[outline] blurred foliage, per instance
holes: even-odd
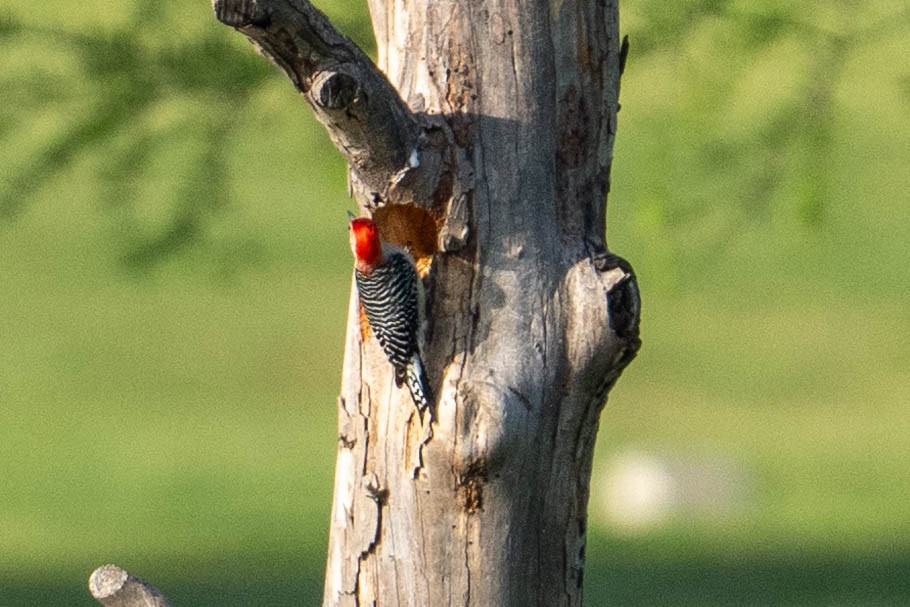
[[[623,27],[632,41],[629,71],[642,70],[642,63],[669,65],[671,71],[651,75],[673,83],[673,94],[682,106],[678,110],[687,117],[685,128],[696,128],[685,156],[672,158],[680,176],[695,183],[661,189],[659,209],[654,209],[667,230],[695,224],[715,224],[711,233],[700,232],[700,244],[710,258],[742,228],[744,222],[763,221],[773,212],[775,201],[785,197],[792,219],[810,228],[823,225],[830,200],[832,131],[845,112],[836,95],[844,83],[844,66],[871,45],[910,28],[910,10],[903,3],[890,1],[810,3],[770,2],[756,4],[733,0],[689,0],[669,4],[658,0],[641,0],[623,3]],[[727,192],[717,192],[717,184],[724,184]],[[662,140],[650,144],[656,149],[664,145]],[[714,204],[721,196],[726,204]],[[666,84],[655,83],[660,91]]]
[[[94,173],[104,185],[100,195],[103,207],[118,218],[123,236],[121,260],[133,269],[150,266],[206,236],[211,221],[230,204],[231,184],[225,151],[236,132],[237,118],[249,112],[251,99],[267,78],[274,78],[277,72],[234,33],[214,21],[199,31],[182,32],[177,2],[137,3],[128,18],[114,27],[81,29],[23,21],[9,13],[0,20],[0,41],[30,65],[9,74],[0,81],[5,97],[0,133],[7,146],[16,143],[12,129],[28,130],[29,123],[47,121],[47,114],[58,112],[63,125],[34,137],[27,156],[13,160],[9,176],[0,186],[0,220],[12,221],[43,186],[91,152],[106,158]],[[362,11],[345,14],[339,21],[363,39],[369,23]],[[167,156],[178,156],[180,161],[168,167],[161,180],[150,181],[146,175]],[[72,67],[60,75],[53,64],[60,53]],[[167,199],[143,207],[143,193]]]
[[[0,23],[0,40],[48,58],[63,52],[74,65],[62,75],[40,60],[2,81],[6,96],[0,138],[8,143],[13,129],[47,117],[33,111],[59,109],[65,116],[59,128],[37,133],[28,154],[14,162],[8,179],[0,186],[0,216],[9,220],[22,211],[38,189],[90,150],[99,150],[108,159],[96,172],[106,186],[100,195],[104,206],[121,221],[124,262],[134,268],[156,263],[188,243],[205,238],[209,223],[230,204],[231,190],[223,149],[235,134],[236,117],[249,111],[251,97],[267,78],[281,77],[226,28],[210,27],[188,35],[167,35],[177,19],[173,3],[138,4],[128,19],[113,28],[76,29],[27,23],[7,14]],[[910,25],[910,10],[894,2],[834,2],[822,10],[780,1],[759,7],[731,0],[689,0],[670,5],[656,0],[642,0],[624,5],[623,26],[632,39],[632,71],[643,62],[669,63],[674,73],[669,76],[691,122],[665,125],[669,129],[698,128],[685,155],[672,158],[680,173],[693,182],[688,188],[661,186],[659,201],[642,210],[644,222],[657,217],[667,230],[679,225],[712,225],[699,239],[706,257],[714,256],[746,222],[766,219],[782,189],[797,194],[788,201],[794,219],[808,226],[823,224],[831,186],[827,151],[831,146],[831,130],[841,114],[836,95],[846,62],[869,42]],[[372,46],[366,12],[345,10],[342,3],[329,4],[329,15],[362,45]],[[767,80],[778,68],[796,72],[790,81],[770,84],[773,90],[744,90],[744,84],[759,67]],[[165,171],[166,188],[142,178],[157,159],[178,148],[181,162]],[[151,217],[140,208],[142,193],[151,191],[167,199]],[[742,115],[743,95],[753,95],[767,92],[754,113]],[[734,204],[719,209],[712,203],[720,194]],[[908,95],[906,81],[894,83]]]
[[[160,3],[140,3],[127,23],[111,30],[79,31],[52,26],[19,24],[13,17],[6,20],[6,42],[46,53],[63,52],[77,65],[63,78],[49,78],[46,65],[18,73],[2,84],[13,102],[6,107],[20,109],[10,124],[27,121],[33,108],[78,103],[78,110],[68,114],[66,123],[40,140],[28,156],[22,159],[0,192],[0,214],[8,219],[20,213],[38,189],[89,151],[98,151],[108,159],[97,172],[104,186],[103,203],[118,214],[130,241],[122,258],[131,267],[149,264],[199,238],[209,218],[227,204],[229,184],[223,151],[235,123],[231,118],[246,111],[251,93],[270,73],[266,64],[245,49],[231,45],[219,31],[188,38],[171,38],[164,33],[174,26]],[[144,220],[136,206],[143,175],[157,159],[183,144],[186,148],[184,161],[167,176],[170,187],[162,193],[169,198],[167,212],[155,221]]]

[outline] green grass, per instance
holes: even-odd
[[[719,165],[711,145],[738,141],[787,94],[761,95],[782,68],[789,87],[799,87],[807,56],[784,68],[740,58],[730,83],[715,75],[679,73],[681,58],[657,52],[631,62],[626,74],[610,210],[610,245],[636,265],[644,299],[643,350],[614,390],[600,423],[586,583],[588,605],[910,605],[906,574],[910,561],[910,347],[910,222],[907,218],[909,128],[895,61],[907,36],[892,34],[870,43],[844,65],[830,145],[824,149],[826,200],[820,225],[799,221],[801,147],[781,148],[778,159],[739,141]],[[175,96],[136,120],[139,129],[172,124],[177,134],[136,179],[138,196],[131,210],[117,204],[102,177],[118,145],[92,149],[43,181],[16,217],[0,225],[0,606],[92,605],[84,588],[90,571],[112,561],[162,586],[175,605],[312,605],[320,598],[336,439],[335,408],[350,279],[344,217],[347,201],[342,162],[291,86],[277,73],[256,89],[224,148],[231,202],[207,216],[202,238],[144,270],[120,264],[130,238],[124,225],[150,231],[170,219],[182,169],[198,144],[180,126],[183,114],[204,108],[208,98]],[[682,512],[637,534],[614,529],[600,514],[599,478],[610,459],[630,448],[672,460],[712,458],[737,464],[749,480],[746,505],[721,518]],[[3,108],[3,171],[19,170],[96,95],[59,47],[44,55],[0,37],[0,49],[12,52],[1,73],[4,83],[40,63],[46,78],[70,83],[82,98],[62,102],[14,87],[17,103],[38,105],[35,114]],[[130,12],[90,9],[73,12],[58,2],[14,12],[27,23],[51,16],[65,27],[119,28]],[[745,199],[751,162],[784,162],[779,183],[754,207]],[[216,28],[201,5],[185,28],[196,33]],[[688,52],[701,58],[717,30],[707,26]],[[364,20],[331,5],[360,39]],[[715,102],[706,82],[730,93],[717,108]]]

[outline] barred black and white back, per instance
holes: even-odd
[[[402,251],[393,249],[385,254],[381,262],[368,274],[355,270],[355,276],[360,302],[371,328],[384,352],[395,369],[396,385],[406,383],[416,406],[421,413],[429,406],[429,394],[426,388],[427,383],[424,369],[419,356],[417,330],[419,325],[418,314],[417,271],[411,259]]]

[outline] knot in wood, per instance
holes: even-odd
[[[313,82],[313,97],[320,106],[328,110],[339,110],[348,108],[355,100],[360,93],[360,88],[357,80],[346,72],[326,71],[317,75]]]
[[[458,480],[457,491],[462,501],[464,511],[469,514],[473,514],[483,509],[483,489],[488,480],[487,462],[483,459],[478,459],[470,463],[464,473],[459,476]]]

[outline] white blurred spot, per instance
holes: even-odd
[[[750,477],[744,467],[732,459],[720,457],[672,457],[668,455],[629,450],[611,455],[602,473],[594,479],[596,504],[592,504],[592,514],[615,531],[629,533],[642,532],[675,519],[720,520],[741,511],[751,491]]]
[[[622,530],[635,531],[650,527],[665,520],[672,510],[673,480],[658,458],[642,453],[630,452],[614,456],[607,467],[603,487],[603,510],[609,523]]]

